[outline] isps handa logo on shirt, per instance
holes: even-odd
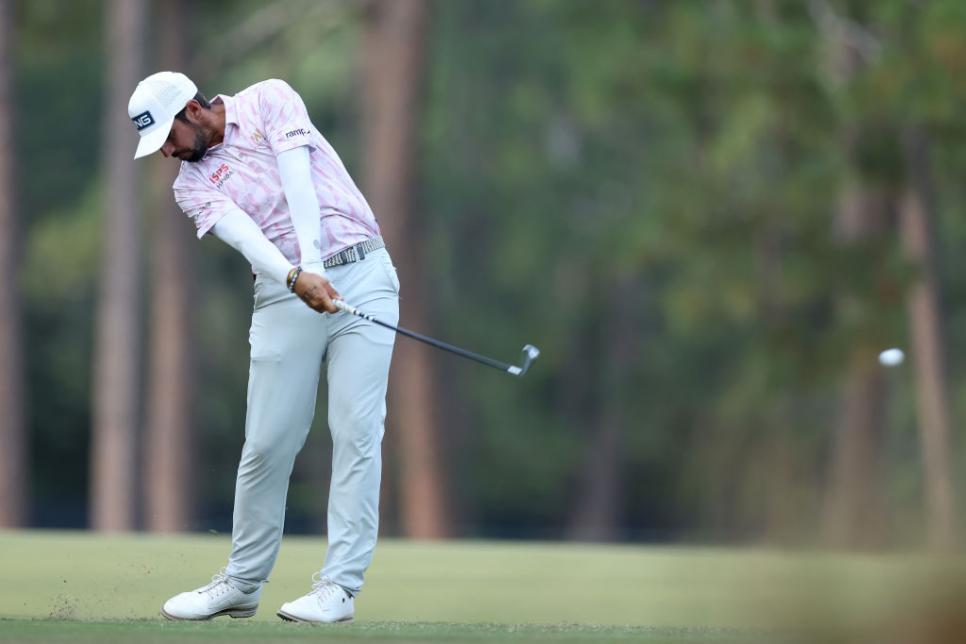
[[[233,174],[233,172],[227,163],[223,163],[209,176],[209,180],[214,184],[216,188],[221,188],[224,184]]]

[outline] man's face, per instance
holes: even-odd
[[[176,118],[166,141],[160,149],[165,158],[173,156],[184,161],[196,162],[202,159],[207,152],[209,136],[204,127],[191,121],[189,116],[187,122]]]

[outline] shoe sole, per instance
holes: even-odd
[[[160,612],[163,617],[169,620],[176,621],[207,621],[217,617],[226,615],[232,618],[248,618],[255,615],[257,608],[245,609],[228,609],[203,617],[191,618],[177,617],[166,612],[163,607]]]
[[[275,614],[284,621],[307,624],[319,625],[326,624],[345,624],[353,621],[353,617],[351,616],[342,619],[329,622],[305,620],[280,610]]]

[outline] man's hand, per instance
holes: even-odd
[[[294,292],[311,308],[321,313],[334,313],[339,311],[331,300],[341,298],[341,296],[326,277],[304,270],[298,277],[295,283]]]

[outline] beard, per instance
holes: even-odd
[[[191,125],[195,133],[194,142],[191,148],[187,149],[191,153],[184,160],[194,162],[200,161],[206,154],[209,148],[208,142],[209,138],[206,131],[200,125],[192,124]]]

